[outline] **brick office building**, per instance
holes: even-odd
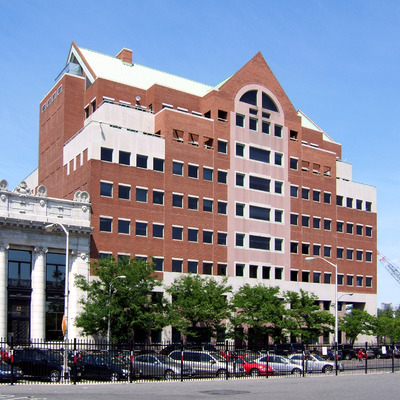
[[[329,310],[335,298],[335,268],[323,260],[305,261],[306,256],[319,256],[338,266],[339,301],[375,313],[377,285],[376,262],[376,191],[374,187],[353,182],[351,165],[341,161],[341,147],[303,113],[295,109],[260,53],[227,80],[214,87],[195,82],[133,63],[131,50],[123,49],[115,58],[78,47],[74,42],[69,52],[66,66],[40,104],[39,183],[46,185],[50,196],[70,198],[76,190],[87,190],[91,195],[93,233],[91,247],[91,258],[109,254],[116,256],[155,257],[156,268],[166,285],[183,272],[227,277],[235,289],[245,283],[280,286],[282,291],[304,289],[317,294],[323,307]],[[166,330],[164,339],[170,338]]]

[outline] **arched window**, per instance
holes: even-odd
[[[257,106],[257,90],[250,90],[242,95],[240,99],[240,101],[254,106]]]
[[[267,109],[273,111],[278,112],[278,109],[275,103],[271,98],[271,97],[266,94],[267,93],[262,92],[262,107],[263,109]],[[248,91],[246,94],[249,93]]]

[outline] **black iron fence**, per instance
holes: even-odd
[[[134,342],[111,344],[103,342],[76,339],[65,342],[32,341],[28,343],[0,341],[1,355],[0,382],[13,384],[31,382],[68,382],[72,384],[91,381],[132,382],[139,380],[179,380],[208,378],[233,379],[257,377],[270,378],[276,376],[302,377],[318,374],[344,374],[400,371],[400,345],[393,344],[374,344],[364,343],[351,346],[346,344],[335,347],[324,345],[312,345],[300,343],[273,345],[255,345],[239,348],[228,341],[216,344],[206,343],[171,343],[143,344]]]

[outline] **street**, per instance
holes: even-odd
[[[398,373],[378,373],[371,374],[328,376],[321,375],[302,378],[295,378],[291,377],[267,379],[266,378],[225,380],[209,380],[161,382],[120,383],[63,385],[57,384],[4,385],[0,386],[0,400],[17,400],[21,399],[42,400],[88,400],[133,399],[137,400],[168,399],[181,400],[185,399],[200,400],[222,397],[234,400],[263,400],[267,398],[277,400],[308,400],[313,399],[336,400],[341,399],[362,400],[378,398],[381,400],[398,398]]]

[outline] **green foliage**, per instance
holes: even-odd
[[[311,339],[319,336],[326,332],[332,332],[332,325],[334,325],[334,317],[330,312],[320,309],[318,298],[315,294],[307,292],[301,289],[299,293],[291,291],[284,292],[285,299],[290,307],[287,311],[288,316],[290,321],[288,323],[287,328],[291,335],[302,339],[302,341],[307,342]]]
[[[142,260],[125,258],[117,261],[111,257],[92,263],[92,269],[96,277],[87,282],[86,277],[80,275],[75,277],[75,285],[85,292],[86,296],[80,300],[82,311],[75,320],[76,326],[82,328],[85,335],[99,335],[105,337],[107,334],[108,320],[110,316],[112,340],[123,341],[134,337],[135,331],[159,329],[165,326],[164,304],[159,302],[154,302],[151,294],[160,283],[152,274],[154,270],[153,265]]]
[[[234,327],[245,326],[253,328],[255,337],[261,337],[266,334],[270,334],[275,342],[281,342],[283,339],[283,331],[286,326],[285,314],[286,315],[284,302],[276,296],[279,292],[279,287],[266,287],[260,284],[253,287],[246,283],[235,293],[232,299],[232,308],[237,310],[235,315],[231,317],[231,323]]]
[[[204,278],[199,275],[193,275],[189,274],[176,279],[166,291],[171,295],[172,301],[168,310],[168,315],[170,324],[176,327],[178,331],[185,335],[197,336],[199,331],[195,328],[203,327],[207,329],[209,334],[214,334],[221,326],[222,322],[230,316],[230,308],[226,296],[233,289],[226,284],[227,279],[223,279],[221,283],[212,278]]]
[[[372,316],[366,311],[354,308],[352,310],[339,320],[339,326],[342,331],[346,333],[346,337],[350,342],[353,345],[359,335],[362,334],[370,335],[374,330],[374,326],[376,326],[375,317]]]
[[[378,314],[375,320],[373,331],[378,340],[385,342],[396,342],[400,341],[400,315],[399,310],[394,311],[392,307],[389,307],[383,310],[378,310]]]

